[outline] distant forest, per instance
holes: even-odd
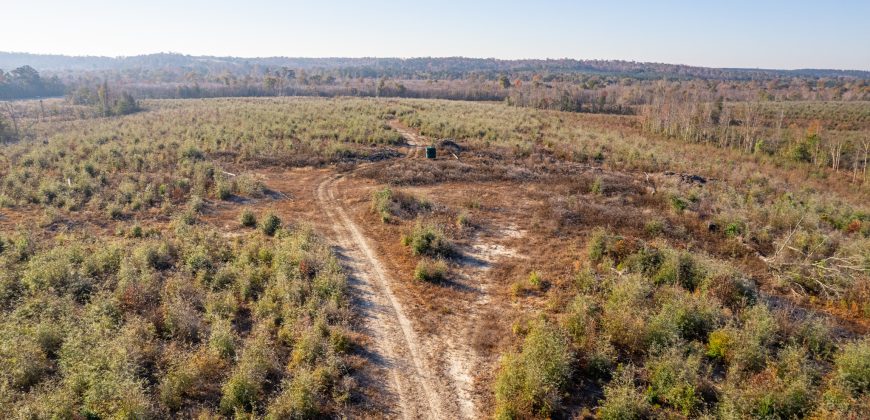
[[[784,70],[709,68],[669,64],[616,61],[560,59],[554,60],[506,60],[453,57],[449,58],[249,58],[192,56],[177,54],[155,54],[120,58],[0,53],[0,99],[18,99],[65,95],[74,102],[81,103],[83,95],[93,97],[100,86],[138,98],[193,98],[247,96],[340,96],[430,98],[482,101],[501,101],[517,106],[577,112],[639,114],[644,106],[656,104],[666,97],[676,102],[753,101],[843,101],[870,100],[870,71],[813,69]]]
[[[671,64],[610,60],[539,59],[509,60],[456,57],[438,58],[303,58],[281,57],[253,58],[199,56],[165,53],[113,58],[108,57],[48,55],[0,52],[0,68],[12,68],[28,65],[45,71],[144,70],[153,71],[170,68],[179,68],[196,72],[229,72],[235,74],[245,74],[265,68],[285,67],[308,70],[333,70],[343,77],[433,78],[439,79],[464,78],[472,74],[482,74],[493,78],[506,73],[585,73],[629,77],[641,79],[680,78],[687,79],[698,78],[720,80],[762,80],[786,77],[835,78],[845,77],[870,79],[870,71],[815,69],[785,70],[762,69],[710,68]]]
[[[7,73],[0,68],[0,99],[9,99],[43,97],[58,96],[63,95],[66,89],[64,85],[56,75],[47,79],[40,76],[39,72],[27,65],[14,68]]]

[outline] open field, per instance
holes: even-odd
[[[861,418],[870,408],[870,181],[854,167],[837,168],[808,148],[809,160],[793,159],[792,149],[820,119],[822,144],[858,144],[870,134],[870,102],[734,103],[759,116],[752,134],[733,124],[740,139],[775,132],[778,117],[794,132],[768,153],[646,128],[647,115],[595,115],[514,107],[499,103],[411,99],[238,98],[142,101],[142,112],[108,118],[59,100],[14,104],[24,135],[0,149],[0,410],[14,418],[231,418],[389,417],[394,418]],[[435,144],[439,158],[424,159],[418,146]],[[859,149],[846,149],[841,155],[860,163]]]

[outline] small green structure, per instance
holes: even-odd
[[[426,149],[426,158],[429,159],[435,159],[436,157],[436,148],[433,146],[427,146]]]

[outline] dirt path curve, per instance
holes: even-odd
[[[427,145],[429,143],[428,139],[424,136],[416,133],[407,127],[402,124],[399,120],[392,120],[387,124],[392,128],[404,137],[407,143],[412,146],[419,147]]]
[[[383,383],[386,392],[397,394],[399,401],[397,414],[404,418],[459,418],[458,403],[449,400],[453,394],[449,387],[444,387],[420,347],[420,341],[404,311],[392,291],[392,280],[360,229],[349,216],[336,196],[336,183],[342,176],[336,175],[327,178],[318,185],[316,194],[321,207],[331,221],[341,255],[345,258],[353,286],[364,310],[368,312],[364,318],[366,332],[372,339],[373,351],[381,362],[378,368],[387,374],[391,383]]]
[[[409,148],[408,152],[405,156],[405,158],[414,158],[418,156],[418,152],[424,148],[425,146],[431,144],[428,138],[415,132],[404,125],[398,120],[391,120],[388,124],[393,129],[403,136]]]

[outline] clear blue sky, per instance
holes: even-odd
[[[268,0],[212,1],[160,0],[141,1],[109,0],[0,0],[3,17],[0,26],[0,51],[118,56],[170,51],[196,55],[271,56],[375,56],[386,57],[453,56],[512,58],[563,58],[618,59],[725,67],[870,69],[870,0],[790,1],[597,1],[389,1],[288,1]]]

